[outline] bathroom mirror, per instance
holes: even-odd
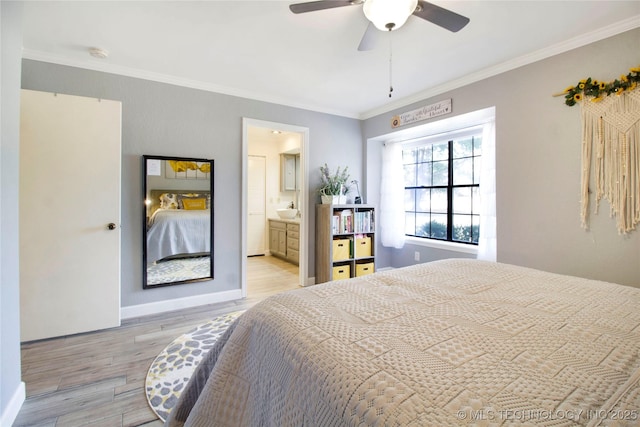
[[[214,161],[205,159],[143,155],[143,287],[147,289],[162,286],[181,284],[213,279],[213,220],[214,206],[213,189]]]

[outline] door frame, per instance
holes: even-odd
[[[259,120],[243,117],[242,122],[242,192],[241,235],[242,242],[241,259],[241,293],[243,298],[247,297],[247,232],[248,168],[248,128],[253,127],[266,128],[298,133],[301,137],[300,158],[300,177],[301,181],[300,204],[303,208],[300,223],[299,274],[299,286],[306,286],[308,274],[308,238],[309,198],[307,189],[308,175],[309,128],[289,124]]]

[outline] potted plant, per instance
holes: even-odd
[[[348,167],[343,167],[342,172],[339,166],[335,173],[331,174],[326,162],[325,165],[320,167],[321,177],[321,185],[318,190],[323,204],[342,204],[346,203],[346,194],[348,191],[347,183],[349,178]]]

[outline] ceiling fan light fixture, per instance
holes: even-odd
[[[419,0],[365,0],[363,7],[364,14],[374,25],[374,26],[382,31],[387,31],[396,30],[402,26],[408,18],[416,9]]]

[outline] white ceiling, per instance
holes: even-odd
[[[401,29],[390,34],[379,32],[376,49],[359,53],[357,47],[368,23],[359,5],[295,15],[289,11],[288,4],[301,1],[184,1],[25,1],[24,6],[24,57],[160,81],[356,118],[367,118],[477,80],[640,26],[640,1],[431,1],[470,18],[470,23],[458,33],[452,33],[412,15]],[[88,47],[100,47],[109,51],[109,58],[101,60],[88,56]],[[389,38],[391,34],[393,56],[392,67],[393,97],[389,98]]]

